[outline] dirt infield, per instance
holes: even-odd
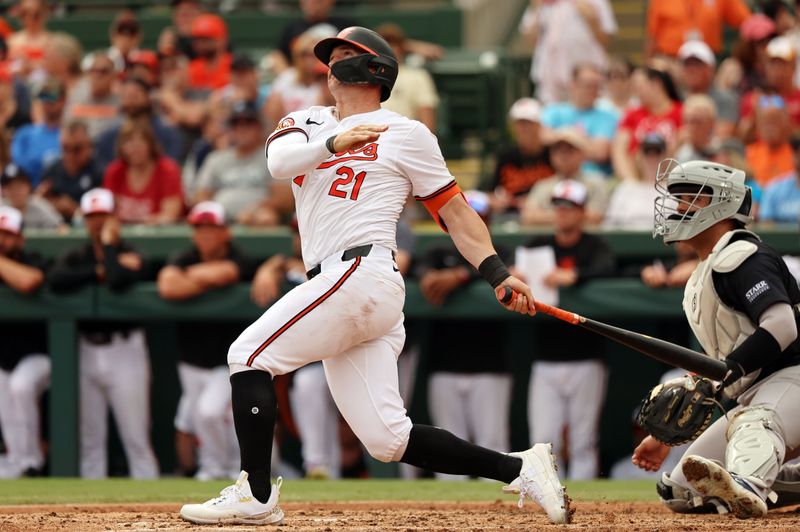
[[[742,521],[730,516],[683,516],[672,514],[656,503],[578,503],[573,525],[549,525],[543,513],[531,503],[521,510],[513,503],[498,501],[494,503],[365,502],[351,503],[282,503],[286,513],[285,530],[308,532],[379,532],[396,529],[403,532],[426,531],[477,532],[531,530],[578,530],[607,531],[624,529],[629,532],[658,531],[741,531],[750,530],[793,531],[800,530],[800,510],[773,512],[765,519],[754,521]],[[97,531],[158,531],[182,530],[241,531],[270,529],[266,527],[240,526],[194,526],[179,520],[177,504],[117,504],[111,505],[11,506],[0,508],[0,532]]]

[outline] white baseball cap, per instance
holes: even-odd
[[[223,206],[219,203],[212,201],[205,201],[199,203],[192,208],[187,218],[190,225],[202,225],[225,226],[225,211]]]
[[[533,122],[540,123],[541,119],[541,104],[535,99],[526,97],[518,100],[512,105],[509,111],[509,118],[512,120],[525,120]]]
[[[23,217],[21,212],[15,208],[10,206],[0,206],[0,231],[5,231],[17,235],[21,234],[23,222]]]
[[[698,59],[707,65],[712,66],[716,66],[716,58],[711,48],[703,40],[691,40],[684,43],[680,48],[678,52],[678,57],[681,61],[685,61],[690,58],[694,58]]]
[[[114,199],[111,191],[103,188],[95,188],[86,192],[81,198],[80,206],[84,216],[95,214],[110,214],[114,212]]]
[[[578,126],[566,126],[549,131],[545,137],[546,144],[551,146],[560,142],[564,142],[583,152],[587,151],[589,138],[584,130]]]
[[[774,58],[781,59],[785,61],[794,61],[796,56],[796,51],[791,40],[788,37],[780,36],[771,40],[768,44],[766,49],[766,53],[769,58]]]
[[[578,207],[582,207],[586,204],[588,193],[586,186],[582,183],[578,181],[570,179],[566,179],[558,182],[553,189],[551,196],[551,202],[555,204],[558,203],[567,202]]]

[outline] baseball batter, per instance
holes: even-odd
[[[784,489],[797,492],[794,471],[781,472],[782,464],[800,452],[800,424],[796,413],[800,398],[800,346],[797,323],[800,306],[800,290],[779,254],[743,227],[750,221],[751,193],[743,171],[705,161],[692,161],[683,165],[667,160],[666,168],[658,170],[655,233],[668,243],[683,241],[695,250],[701,260],[685,287],[683,307],[690,325],[707,355],[724,362],[729,370],[721,385],[724,395],[736,399],[739,405],[715,422],[690,445],[677,467],[659,483],[658,490],[666,506],[677,512],[729,511],[741,518],[765,516],[769,501],[781,503],[797,498],[779,493]],[[633,463],[646,470],[657,470],[670,450],[649,435],[634,451]]]
[[[276,302],[231,345],[229,352],[234,420],[241,451],[241,473],[237,482],[206,503],[183,506],[180,516],[194,523],[281,523],[284,515],[278,504],[281,481],[270,486],[270,454],[276,414],[276,401],[272,378],[321,359],[331,392],[343,416],[372,456],[381,461],[398,461],[444,473],[473,475],[511,483],[504,489],[540,503],[553,523],[569,521],[568,499],[556,475],[550,445],[540,443],[521,453],[504,454],[470,444],[439,428],[411,423],[398,391],[397,359],[404,342],[403,315],[404,283],[394,263],[396,221],[410,191],[450,235],[460,251],[494,288],[499,300],[509,286],[515,296],[505,307],[512,311],[534,314],[531,290],[509,272],[493,248],[487,228],[466,202],[445,165],[435,137],[421,124],[380,108],[380,103],[388,98],[397,75],[397,61],[388,43],[371,30],[353,26],[315,45],[315,56],[330,66],[328,85],[337,106],[312,108],[286,116],[267,140],[267,162],[273,178],[293,181],[303,256],[309,279]]]

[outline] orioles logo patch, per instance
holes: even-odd
[[[275,130],[276,131],[278,131],[294,125],[295,121],[291,117],[287,117],[280,121]]]

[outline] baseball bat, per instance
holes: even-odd
[[[535,300],[534,305],[537,311],[574,325],[579,326],[669,365],[682,368],[713,380],[722,381],[727,371],[726,365],[722,362],[711,358],[703,354],[667,341],[593,320],[572,312],[539,302]],[[506,304],[510,303],[514,296],[514,291],[506,286],[504,295],[501,301]]]

